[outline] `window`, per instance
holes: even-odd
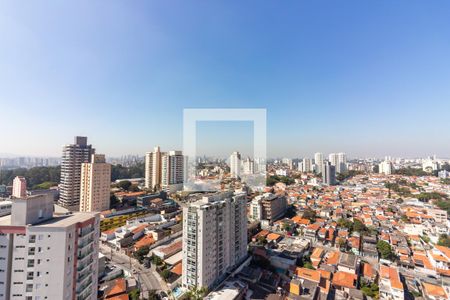
[[[30,260],[32,259],[28,260],[27,268],[28,267],[34,267],[34,260]]]
[[[30,235],[29,238],[29,243],[35,243],[36,239],[36,235]]]

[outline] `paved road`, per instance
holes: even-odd
[[[110,259],[111,259],[111,263],[131,273],[135,272],[134,276],[136,276],[141,285],[141,289],[143,293],[150,290],[166,291],[168,288],[166,284],[154,270],[145,268],[138,263],[138,261],[133,258],[131,259],[126,255],[122,253],[112,250],[112,256],[110,247],[104,245],[100,245],[100,252]]]

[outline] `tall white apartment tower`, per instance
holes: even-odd
[[[245,193],[219,192],[203,196],[199,196],[199,200],[191,203],[183,209],[183,232],[182,285],[187,288],[198,287],[205,287],[210,288],[214,286],[222,279],[247,256],[247,224],[246,197]]]
[[[45,195],[37,195],[22,199],[14,199],[12,206],[12,214],[0,218],[0,300],[47,299],[60,299],[64,300],[81,299],[97,299],[99,217],[96,213],[77,213],[61,216],[53,216],[53,199]]]
[[[241,154],[238,152],[233,152],[230,157],[230,173],[232,177],[236,178],[240,176],[241,166]]]
[[[244,174],[249,175],[255,174],[255,164],[254,160],[253,160],[249,157],[247,157],[243,162],[243,170]]]
[[[153,152],[147,152],[145,156],[145,187],[149,189],[161,188],[162,170],[162,156],[164,153],[160,151],[160,146],[155,147]]]
[[[391,175],[392,173],[392,163],[389,161],[384,161],[379,164],[379,172],[380,174]]]
[[[324,160],[323,158],[323,154],[321,153],[315,153],[314,158],[314,163],[316,166],[316,172],[318,173],[322,173],[322,168]]]
[[[12,196],[16,198],[21,198],[26,197],[27,186],[27,182],[25,178],[21,176],[16,176],[13,181],[13,183]]]
[[[329,161],[332,166],[336,166],[335,167],[337,173],[342,173],[346,171],[347,167],[347,161],[346,154],[341,152],[342,153],[333,153],[329,154]]]
[[[338,156],[337,164],[336,168],[336,172],[341,173],[346,172],[347,170],[347,157],[345,153],[342,152],[337,154]]]
[[[75,139],[74,144],[70,144],[63,146],[63,151],[61,163],[60,196],[58,203],[62,206],[75,211],[79,210],[80,196],[81,168],[82,163],[90,162],[91,155],[95,153],[95,149],[92,148],[92,146],[87,144],[87,137],[76,136]]]
[[[161,159],[162,163],[161,168],[162,168],[161,175],[161,186],[163,190],[170,192],[175,192],[181,190],[183,187],[183,183],[185,179],[185,159],[181,151],[170,151],[163,154]]]
[[[83,163],[81,171],[80,209],[80,211],[87,212],[100,212],[110,208],[110,197],[111,175],[111,165],[105,162],[105,155],[101,154],[93,154],[90,163]]]
[[[310,173],[312,170],[312,162],[310,158],[304,158],[301,165],[302,166],[301,171],[305,173]]]

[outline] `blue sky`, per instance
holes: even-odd
[[[62,144],[71,142],[74,135],[87,135],[99,152],[112,156],[131,153],[141,154],[159,144],[165,149],[182,148],[182,108],[266,108],[268,117],[268,155],[273,156],[302,157],[320,151],[325,153],[345,151],[351,156],[420,156],[434,154],[450,158],[449,120],[450,100],[450,1],[333,1],[322,1],[102,1],[0,1],[0,153],[59,155]],[[203,130],[205,142],[218,134],[215,126]],[[249,131],[236,129],[236,142],[245,141]],[[223,143],[229,146],[228,137]]]

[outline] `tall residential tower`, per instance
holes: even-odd
[[[16,198],[22,198],[26,197],[27,187],[27,182],[25,178],[21,176],[16,176],[13,181],[13,183],[12,196]]]
[[[62,206],[75,211],[79,210],[80,197],[81,167],[82,163],[90,162],[91,156],[95,151],[92,146],[87,144],[87,137],[82,137],[76,136],[74,144],[64,145],[63,150],[61,164],[60,195],[59,204]]]
[[[87,212],[100,212],[110,208],[110,197],[111,175],[111,165],[105,162],[105,155],[99,154],[93,154],[90,163],[83,163],[81,171],[80,209],[80,211]]]
[[[230,171],[231,177],[238,178],[236,177],[240,177],[241,173],[241,154],[238,152],[233,152],[230,157],[229,159],[230,163]]]
[[[219,280],[224,278],[228,272],[240,263],[247,256],[247,230],[246,193],[219,192],[207,195],[199,195],[199,200],[190,204],[183,209],[183,253],[182,266],[183,270],[182,279],[183,286],[187,288],[198,287],[205,287],[210,288],[217,284]]]

